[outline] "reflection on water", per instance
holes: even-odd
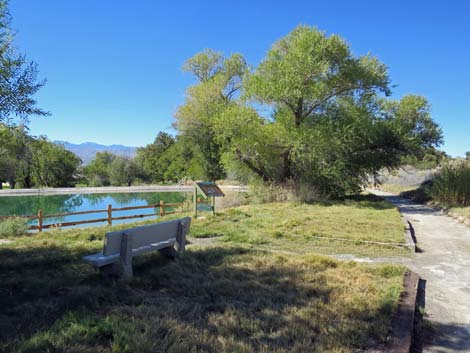
[[[30,196],[0,197],[0,215],[14,215],[18,216],[23,215],[35,215],[41,208],[43,215],[84,211],[93,210],[105,210],[110,203],[113,208],[158,204],[162,200],[166,203],[178,203],[188,200],[189,193],[173,192],[161,192],[159,193],[129,193],[95,194],[53,195],[45,196]],[[59,218],[49,218],[45,220],[44,224],[60,222],[78,221],[99,218],[105,218],[105,213],[95,213],[93,214],[68,216]],[[148,209],[121,211],[113,213],[113,217],[120,216],[125,216],[155,212],[159,210]],[[122,221],[115,221],[112,223],[122,223]],[[168,207],[165,211],[172,211]],[[137,219],[126,221],[131,222]]]

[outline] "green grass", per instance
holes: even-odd
[[[240,244],[248,244],[280,250],[300,252],[316,252],[329,254],[340,253],[348,253],[373,257],[380,256],[402,255],[403,251],[398,248],[370,245],[365,245],[360,241],[370,241],[392,243],[404,243],[404,227],[397,209],[387,202],[370,196],[364,196],[342,201],[309,204],[292,202],[242,206],[224,211],[214,218],[210,217],[196,221],[191,234],[198,238],[219,237],[218,241]],[[351,240],[351,242],[336,241],[332,238],[343,238]]]
[[[273,204],[244,206],[228,210],[214,217],[203,213],[206,218],[193,221],[192,234],[197,237],[222,235],[206,247],[190,245],[186,254],[176,261],[170,261],[156,253],[137,257],[134,262],[135,276],[131,282],[105,280],[95,270],[81,261],[81,256],[101,250],[105,231],[126,228],[132,225],[49,231],[36,236],[9,238],[7,243],[0,243],[0,352],[10,353],[55,352],[275,352],[353,352],[381,344],[386,340],[392,316],[402,289],[403,267],[392,265],[368,265],[341,261],[309,252],[372,254],[383,250],[387,255],[396,254],[393,248],[368,246],[358,242],[347,243],[314,239],[315,234],[346,237],[353,240],[368,239],[401,241],[403,226],[396,210],[388,204],[375,198],[362,197],[343,201],[320,204]],[[201,241],[190,237],[189,242]],[[162,220],[179,217],[175,215]]]

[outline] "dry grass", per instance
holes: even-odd
[[[452,213],[463,217],[468,220],[470,220],[470,207],[451,207],[449,210],[449,212],[453,212]]]
[[[389,265],[366,266],[351,262],[341,262],[317,255],[293,257],[228,246],[201,249],[193,248],[181,259],[172,263],[156,254],[139,257],[135,263],[136,277],[132,282],[105,282],[89,267],[79,261],[80,256],[89,251],[80,240],[72,247],[41,235],[30,246],[1,250],[1,257],[9,256],[2,264],[2,273],[0,350],[4,352],[260,352],[351,352],[381,343],[386,340],[391,318],[402,288],[403,268]]]
[[[382,250],[388,255],[395,254],[396,250],[356,243],[344,244],[340,242],[314,239],[315,234],[330,236],[345,236],[351,239],[373,239],[401,241],[403,234],[402,224],[396,209],[376,198],[363,197],[349,200],[324,204],[273,204],[239,207],[193,222],[192,233],[197,236],[223,236],[206,248],[191,246],[185,256],[172,262],[155,253],[135,258],[135,279],[130,282],[105,280],[92,268],[81,261],[81,256],[101,250],[105,231],[130,227],[126,225],[50,231],[37,236],[10,238],[12,242],[0,244],[0,352],[10,353],[57,352],[91,353],[96,352],[215,352],[355,352],[383,343],[386,339],[392,316],[402,288],[403,267],[391,265],[365,265],[352,262],[342,262],[308,252],[372,254]]]
[[[389,192],[397,195],[403,192],[411,191],[416,189],[419,186],[412,186],[393,184],[385,183],[380,185],[379,189],[382,191]]]

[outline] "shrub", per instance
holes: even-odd
[[[433,199],[442,204],[448,206],[470,206],[470,163],[466,162],[462,162],[444,167],[440,173],[435,176],[429,189],[429,192]]]
[[[9,218],[0,222],[0,238],[6,238],[24,235],[27,233],[28,226],[26,220],[22,218],[16,217],[13,218]]]
[[[251,201],[255,203],[284,202],[290,201],[297,202],[308,202],[322,200],[326,197],[317,191],[314,186],[304,183],[294,183],[291,179],[289,182],[282,184],[270,183],[266,183],[259,181],[254,181],[250,184],[249,195]]]

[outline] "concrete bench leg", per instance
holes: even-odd
[[[133,277],[132,260],[132,239],[127,233],[123,233],[121,242],[120,257],[120,265],[122,269],[122,274],[124,278],[129,279]]]
[[[183,254],[185,250],[186,238],[186,234],[188,233],[190,222],[190,218],[189,220],[185,218],[185,219],[181,220],[178,225],[178,230],[176,238],[176,250],[179,254]]]

